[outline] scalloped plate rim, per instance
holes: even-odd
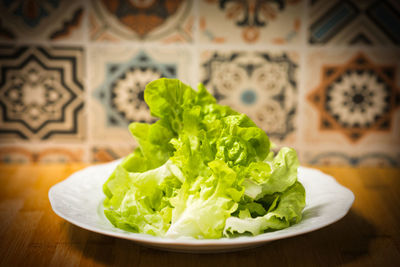
[[[340,184],[331,176],[322,172],[319,170],[303,166],[299,167],[299,180],[306,188],[306,193],[308,197],[307,187],[312,185],[305,183],[304,177],[302,177],[302,173],[312,173],[335,188],[336,193],[341,193],[340,195],[345,201],[340,213],[334,215],[329,217],[328,214],[323,214],[328,219],[318,224],[306,227],[297,231],[293,230],[304,224],[304,219],[298,223],[288,228],[262,234],[255,236],[244,236],[236,238],[204,239],[200,240],[194,239],[177,239],[158,237],[144,234],[127,232],[114,227],[106,220],[104,216],[97,215],[100,221],[113,227],[115,229],[109,230],[102,229],[100,225],[95,225],[86,223],[68,214],[58,205],[56,196],[59,192],[68,187],[72,180],[78,179],[90,171],[96,170],[100,172],[102,168],[106,168],[109,172],[106,176],[103,172],[104,180],[100,185],[100,189],[110,173],[121,160],[121,159],[111,162],[87,167],[72,174],[64,180],[52,186],[49,191],[48,195],[52,209],[58,216],[75,225],[84,229],[97,233],[133,241],[143,245],[165,250],[169,250],[183,252],[216,252],[243,249],[260,245],[272,241],[295,236],[311,232],[320,229],[336,222],[344,217],[350,209],[354,201],[354,194],[348,189]],[[100,206],[105,195],[97,201]],[[306,207],[303,213],[307,210],[308,204],[306,202]]]

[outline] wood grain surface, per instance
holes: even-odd
[[[366,168],[361,169],[328,167],[320,169],[336,178],[339,182],[353,191],[355,195],[355,201],[349,213],[340,221],[317,231],[295,237],[272,242],[257,248],[236,252],[216,254],[190,254],[166,252],[140,246],[131,241],[114,238],[94,233],[75,226],[58,217],[52,210],[48,198],[48,191],[51,186],[64,179],[74,172],[86,166],[82,164],[0,165],[0,266],[191,266],[240,266],[244,267],[255,266],[400,266],[400,169]]]

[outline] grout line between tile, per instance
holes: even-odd
[[[306,62],[308,50],[307,32],[308,18],[308,8],[309,4],[308,1],[304,1],[303,5],[302,20],[303,21],[300,36],[301,34],[301,42],[299,66],[299,72],[298,76],[299,84],[298,99],[297,134],[296,144],[300,154],[299,156],[300,161],[305,148],[304,139],[305,130],[303,121],[305,117],[304,111],[305,103],[305,98],[307,75],[307,67]]]
[[[199,38],[199,16],[200,12],[199,8],[199,1],[194,1],[194,7],[193,5],[194,12],[194,16],[195,18],[193,27],[193,40],[191,48],[192,57],[193,59],[191,79],[192,79],[192,86],[195,87],[200,81],[199,73],[200,67],[199,68],[200,63],[199,52],[198,44]]]
[[[86,11],[85,14],[83,26],[84,32],[87,34],[84,34],[85,59],[85,89],[86,87],[85,96],[85,107],[86,115],[85,113],[86,125],[86,138],[85,145],[86,149],[85,158],[86,162],[91,162],[90,156],[91,150],[91,132],[93,128],[92,125],[93,120],[92,119],[92,114],[90,111],[92,103],[92,99],[90,96],[91,91],[90,84],[91,75],[90,66],[90,48],[89,41],[90,43],[89,37],[90,33],[89,22],[89,14],[91,5],[91,1],[84,1],[84,7]]]

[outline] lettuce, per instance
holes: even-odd
[[[177,80],[163,78],[150,83],[146,86],[144,97],[152,115],[160,119],[154,124],[130,123],[129,130],[140,145],[119,164],[103,186],[103,191],[106,197],[103,204],[106,217],[116,227],[133,232],[174,238],[189,237],[200,239],[228,237],[248,234],[255,235],[269,231],[285,228],[300,221],[305,202],[305,190],[297,180],[297,169],[299,164],[295,150],[284,147],[275,156],[271,149],[271,143],[265,132],[256,126],[254,122],[245,115],[237,112],[228,107],[217,104],[215,98],[200,84],[197,91]]]

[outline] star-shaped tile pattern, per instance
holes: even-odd
[[[49,139],[71,137],[79,139],[83,137],[82,121],[83,97],[84,93],[83,82],[83,49],[75,47],[66,48],[24,47],[10,47],[0,49],[0,59],[2,63],[0,67],[0,135],[4,138],[10,138],[44,140]]]
[[[392,125],[392,121],[394,110],[400,106],[400,94],[399,90],[396,86],[396,65],[381,65],[373,63],[364,53],[359,53],[346,63],[342,65],[327,65],[323,66],[321,82],[318,87],[308,94],[308,99],[317,109],[320,115],[319,126],[321,130],[335,131],[342,132],[353,143],[358,141],[367,134],[374,131],[386,132],[390,132]]]

